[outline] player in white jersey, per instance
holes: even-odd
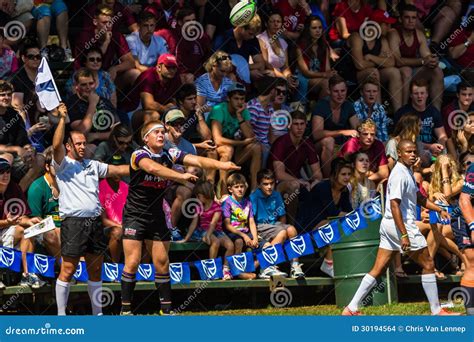
[[[360,303],[369,293],[376,283],[376,278],[382,274],[389,263],[393,253],[398,251],[405,253],[422,267],[422,282],[423,288],[430,304],[432,315],[460,315],[457,313],[453,313],[440,307],[433,260],[428,251],[426,240],[415,224],[416,218],[416,207],[417,203],[430,210],[439,212],[442,219],[449,219],[449,214],[423,196],[419,191],[411,168],[418,160],[416,145],[408,140],[401,140],[398,145],[397,150],[399,158],[397,163],[392,171],[388,181],[385,212],[380,227],[380,242],[375,264],[369,273],[365,275],[351,302],[344,310],[342,314],[347,316],[360,315],[359,308]]]

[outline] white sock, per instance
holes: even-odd
[[[353,312],[359,311],[358,310],[358,308],[360,303],[367,295],[375,285],[376,283],[376,279],[372,276],[370,274],[366,274],[362,280],[357,291],[356,292],[353,298],[347,307]]]
[[[91,302],[92,309],[92,313],[94,316],[97,315],[101,315],[102,313],[102,281],[88,281],[88,292]]]
[[[56,299],[58,311],[58,315],[66,315],[66,310],[68,299],[70,288],[70,283],[68,282],[64,282],[58,279],[56,281],[55,291],[56,293]]]
[[[437,284],[435,274],[422,274],[421,278],[424,291],[430,304],[431,311],[433,315],[437,315],[441,309],[439,301]]]

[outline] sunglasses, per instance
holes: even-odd
[[[216,60],[220,62],[223,61],[227,60],[231,60],[231,56],[220,56],[222,57],[218,57]]]
[[[465,166],[469,166],[473,163],[470,161],[465,161],[464,164]]]
[[[7,169],[0,170],[0,175],[2,175],[6,173],[9,174],[11,172],[11,168],[5,168]]]
[[[5,93],[0,93],[0,97],[11,97],[12,95],[12,93],[11,92],[7,92]]]
[[[285,95],[286,97],[287,92],[286,90],[282,90],[277,88],[275,88],[277,95]]]
[[[168,123],[170,126],[175,127],[180,127],[184,125],[185,123],[185,121],[183,120],[178,120]]]
[[[27,57],[26,58],[30,60],[40,60],[41,58],[41,54],[29,54],[25,56]]]
[[[118,145],[130,145],[132,141],[131,139],[129,140],[121,140],[116,138],[116,141]]]
[[[89,56],[88,61],[93,63],[95,62],[99,63],[102,62],[102,58],[100,57],[90,57]]]

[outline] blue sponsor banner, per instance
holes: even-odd
[[[103,281],[110,282],[120,281],[121,279],[122,272],[124,267],[124,264],[112,263],[104,263],[102,269],[102,273],[101,278]]]
[[[283,248],[281,244],[276,244],[269,247],[265,248],[260,251],[256,255],[262,269],[264,269],[270,266],[276,265],[286,261],[285,254],[284,256]]]
[[[136,276],[136,280],[139,281],[154,281],[155,279],[155,269],[153,265],[154,264],[140,264],[137,271]]]
[[[314,248],[311,240],[310,233],[305,233],[307,234],[299,235],[289,240],[285,241],[284,246],[285,251],[287,256],[289,260],[310,254],[314,254]]]
[[[55,259],[54,257],[38,254],[31,253],[27,253],[26,258],[27,262],[28,272],[31,273],[39,274],[46,277],[54,278],[55,276],[54,267],[55,263]]]
[[[370,221],[375,221],[381,219],[383,214],[382,212],[381,197],[379,196],[373,199],[362,203],[359,209],[363,217],[364,217]]]
[[[474,330],[472,326],[472,316],[457,317],[407,316],[370,316],[352,317],[330,316],[255,316],[250,314],[246,316],[180,316],[176,317],[154,316],[69,316],[65,317],[49,316],[12,316],[4,316],[0,323],[0,341],[5,342],[22,342],[107,341],[146,341],[156,339],[156,330],[149,327],[164,327],[160,332],[160,340],[167,340],[175,342],[203,341],[210,342],[221,342],[224,335],[226,342],[235,342],[242,341],[241,334],[228,334],[229,327],[268,326],[279,327],[298,326],[298,341],[309,342],[326,340],[331,341],[398,342],[418,342],[424,340],[431,342],[444,342],[448,341],[469,342],[474,341]],[[294,329],[256,329],[252,334],[252,341],[288,342],[294,340]],[[213,327],[211,333],[202,327]],[[133,329],[124,329],[119,327],[133,327]],[[315,326],[318,336],[315,340]],[[388,307],[387,314],[391,311]]]
[[[321,227],[313,232],[313,237],[319,249],[320,248],[337,242],[341,239],[340,233],[338,227],[338,221],[332,221],[327,224]]]
[[[366,220],[366,217],[364,216],[362,208],[360,208],[360,209],[350,213],[341,219],[341,225],[345,235],[349,236],[350,235],[354,232],[358,230],[364,229],[368,227],[368,224]]]
[[[441,224],[445,225],[450,224],[450,220],[449,219],[445,220],[443,220],[438,212],[432,211],[430,209],[429,214],[429,220],[430,224]],[[450,214],[453,212],[453,208],[452,207],[448,205],[445,205],[438,203],[435,204],[439,206],[439,207],[445,210]]]
[[[0,247],[0,268],[6,268],[12,271],[16,272],[20,272],[21,268],[21,252],[17,250],[10,248],[4,247]]]
[[[88,280],[88,275],[85,261],[80,261],[73,276],[78,282],[87,282]]]
[[[191,280],[191,277],[189,263],[185,262],[183,263],[171,263],[169,266],[169,270],[170,274],[171,284],[176,284],[180,283],[185,284],[189,284]]]
[[[215,259],[207,259],[194,262],[194,264],[197,268],[199,272],[201,280],[210,280],[219,279],[223,278],[223,273],[222,258],[217,258]]]
[[[242,273],[249,273],[255,271],[254,261],[252,252],[247,252],[239,254],[226,257],[230,268],[231,274],[235,277]]]

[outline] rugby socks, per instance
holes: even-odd
[[[164,314],[169,314],[171,310],[171,288],[170,277],[169,273],[164,274],[160,274],[156,273],[155,276],[155,285],[159,293],[160,302],[161,306],[161,309]]]
[[[122,303],[122,307],[121,311],[124,312],[131,312],[131,305],[133,297],[133,294],[136,283],[136,274],[123,271],[121,279],[121,289]]]
[[[462,291],[459,295],[463,298],[465,307],[466,309],[466,315],[470,316],[474,316],[474,280],[471,280],[461,279],[461,291]]]
[[[350,311],[354,312],[358,311],[359,305],[362,300],[368,295],[371,290],[376,284],[376,279],[372,276],[370,274],[366,274],[362,280],[360,285],[353,298],[347,307]]]
[[[437,315],[441,309],[439,301],[437,284],[435,274],[433,273],[431,274],[422,274],[421,278],[424,291],[430,304],[432,315]]]
[[[56,281],[55,291],[56,293],[56,299],[58,311],[58,315],[66,315],[66,310],[70,288],[70,284],[69,282],[65,282],[58,279]]]
[[[98,315],[102,315],[102,281],[90,281],[90,279],[87,283],[88,285],[87,287],[89,296],[91,301],[92,310],[92,314],[95,316]]]

